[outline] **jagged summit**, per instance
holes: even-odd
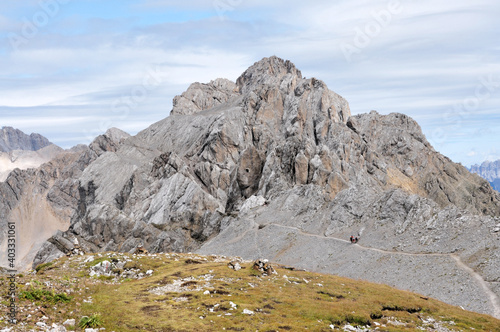
[[[15,150],[19,150],[36,151],[41,149],[52,144],[48,139],[43,136],[39,134],[35,133],[28,135],[24,133],[20,130],[12,127],[5,126],[0,129],[0,152],[9,152]]]
[[[224,78],[219,78],[206,84],[197,82],[192,84],[183,94],[174,98],[173,105],[172,115],[186,115],[193,114],[210,109],[219,105],[226,103],[231,99],[240,97],[245,94],[248,98],[249,92],[258,92],[257,89],[278,89],[282,87],[282,83],[285,82],[284,87],[290,87],[291,84],[293,89],[296,87],[297,83],[302,77],[301,72],[288,60],[284,60],[275,56],[262,59],[249,68],[234,82]]]
[[[264,107],[268,117],[268,107],[273,107],[279,117],[282,109],[290,108],[301,111],[300,108],[306,107],[310,108],[309,116],[314,117],[318,116],[322,119],[329,118],[334,122],[340,121],[345,122],[350,115],[350,111],[347,101],[335,93],[329,90],[325,83],[316,79],[304,79],[301,73],[291,61],[272,56],[268,58],[264,58],[250,67],[238,78],[235,83],[227,79],[219,78],[206,84],[200,83],[193,83],[182,95],[174,97],[172,115],[191,115],[217,107],[228,108],[238,107],[247,108],[248,104],[252,109]]]
[[[253,65],[244,72],[236,81],[239,91],[243,94],[265,87],[285,87],[296,86],[297,82],[302,79],[301,71],[297,69],[291,61],[272,56],[268,58],[264,58]]]

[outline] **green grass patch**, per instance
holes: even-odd
[[[104,281],[111,281],[116,277],[112,276],[106,276],[102,275],[97,278],[98,279]]]
[[[85,316],[81,318],[77,326],[83,329],[89,328],[93,328],[94,329],[99,327],[103,325],[101,318],[99,314],[93,314],[90,316]]]
[[[48,269],[53,266],[53,264],[52,262],[48,262],[48,263],[39,264],[35,269],[36,273],[38,273]]]
[[[51,290],[47,290],[39,288],[34,288],[36,289],[32,289],[25,291],[19,291],[19,298],[28,300],[33,301],[39,301],[45,303],[50,303],[54,304],[61,303],[69,303],[71,300],[73,298],[64,293],[56,293]]]

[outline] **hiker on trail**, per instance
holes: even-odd
[[[357,243],[358,241],[358,237],[357,237],[354,239],[354,243]]]
[[[350,241],[352,244],[354,242],[354,238],[351,234]]]

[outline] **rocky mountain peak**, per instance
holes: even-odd
[[[235,83],[227,79],[220,78],[205,84],[197,82],[190,85],[184,93],[174,98],[171,115],[192,115],[218,107],[222,109],[245,109],[245,113],[264,125],[263,121],[267,122],[266,127],[271,125],[271,118],[273,118],[275,132],[286,128],[287,135],[293,135],[307,131],[314,137],[312,127],[305,129],[304,125],[311,121],[322,126],[320,136],[324,135],[330,123],[341,122],[346,122],[350,115],[350,111],[347,101],[329,89],[324,82],[314,78],[310,79],[303,78],[301,73],[291,61],[272,56],[259,61],[250,67],[237,79]],[[255,129],[258,135],[261,130]]]
[[[0,152],[9,152],[15,150],[21,150],[36,151],[41,149],[52,144],[48,139],[43,136],[39,134],[35,133],[28,135],[22,132],[21,130],[6,126],[0,129]]]
[[[281,87],[283,82],[296,84],[302,77],[301,71],[297,69],[291,61],[282,59],[275,56],[264,58],[253,65],[244,72],[237,80],[237,84],[239,91],[244,94],[264,86],[276,86]]]

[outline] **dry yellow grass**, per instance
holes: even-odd
[[[50,319],[48,323],[60,323],[69,318],[78,319],[98,313],[107,331],[273,331],[331,331],[332,324],[337,329],[347,324],[362,326],[383,331],[417,331],[420,327],[430,331],[438,326],[455,331],[500,331],[500,321],[488,316],[470,312],[413,293],[396,290],[387,286],[333,276],[278,268],[276,275],[263,276],[251,268],[252,263],[242,263],[243,270],[235,271],[227,267],[227,262],[214,257],[177,254],[149,256],[130,256],[141,271],[154,270],[153,275],[139,280],[128,280],[117,282],[88,276],[88,266],[116,255],[110,253],[91,263],[81,263],[85,257],[65,258],[42,270],[41,274],[19,278],[20,282],[43,285],[49,280],[55,293],[71,289],[72,300],[68,304],[36,303]],[[166,286],[172,290],[175,283],[180,286],[173,291],[155,293],[151,291]],[[39,319],[28,319],[20,314],[19,319],[31,326]],[[30,301],[20,299],[18,304],[29,312]],[[243,313],[245,309],[252,311],[252,315]],[[2,292],[6,281],[2,280]]]

